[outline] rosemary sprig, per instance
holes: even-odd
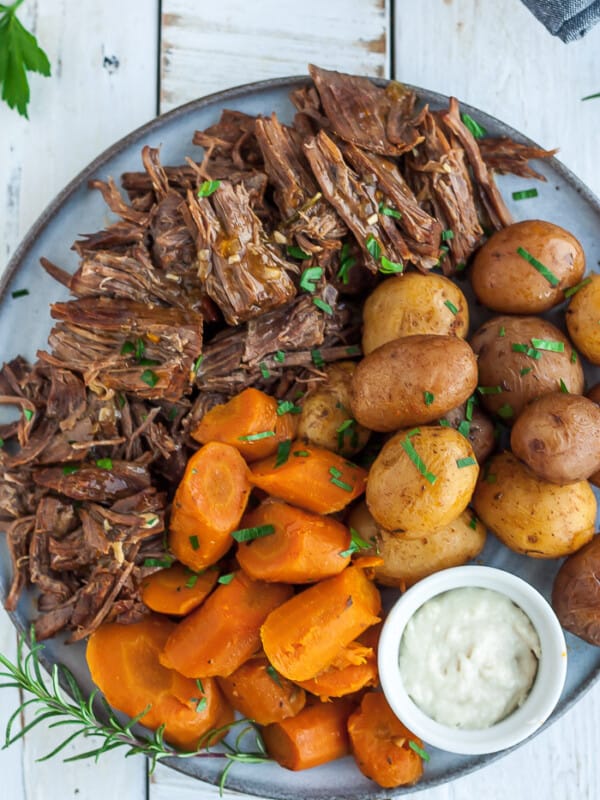
[[[262,739],[251,721],[245,718],[206,732],[200,740],[195,751],[177,751],[164,741],[165,724],[148,736],[133,731],[133,727],[149,712],[150,706],[125,723],[120,721],[97,688],[89,697],[85,698],[73,675],[65,665],[53,664],[48,687],[44,680],[39,656],[44,646],[37,642],[32,628],[30,635],[32,648],[25,654],[25,636],[18,636],[16,665],[0,653],[0,666],[5,670],[0,673],[0,688],[17,688],[32,696],[20,705],[8,720],[3,748],[10,746],[39,724],[50,720],[48,727],[76,726],[74,730],[57,747],[37,760],[44,761],[55,756],[73,741],[80,738],[98,737],[101,741],[97,747],[63,760],[67,762],[92,758],[97,761],[102,754],[119,747],[126,748],[125,757],[141,754],[148,758],[151,775],[158,762],[165,758],[218,758],[228,760],[218,780],[221,796],[229,771],[236,762],[255,764],[269,761]],[[222,741],[224,752],[214,752],[209,749],[214,737],[243,725],[233,744]],[[24,710],[32,705],[35,709],[35,717],[15,733],[14,726]],[[250,732],[254,733],[256,750],[248,752],[243,749],[243,741]],[[98,718],[94,706],[98,698],[106,717],[105,722]],[[61,687],[61,678],[65,681],[73,697],[72,703]]]

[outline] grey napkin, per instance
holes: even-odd
[[[558,36],[564,42],[569,42],[580,38],[586,34],[593,25],[600,21],[600,0],[523,0],[524,3],[535,16],[541,21],[551,34]]]

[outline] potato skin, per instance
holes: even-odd
[[[474,291],[479,301],[492,310],[512,314],[537,314],[545,311],[564,301],[564,290],[577,284],[585,272],[585,256],[581,244],[571,233],[552,223],[540,220],[525,220],[506,227],[494,233],[476,254],[470,276]],[[545,266],[560,281],[555,287],[531,264],[516,251],[520,246]]]
[[[473,408],[471,420],[466,420],[466,403],[446,413],[444,418],[453,428],[458,429],[462,422],[468,422],[469,426],[468,439],[473,449],[478,462],[481,464],[488,458],[494,448],[496,440],[495,433],[495,426],[488,416],[477,406]]]
[[[569,334],[578,349],[592,364],[600,365],[600,328],[599,322],[600,296],[600,275],[591,275],[590,283],[579,289],[573,297],[566,311],[566,321]]]
[[[477,363],[472,350],[464,340],[449,335],[415,335],[394,340],[379,347],[359,362],[352,379],[351,407],[356,420],[369,429],[381,432],[391,432],[407,426],[435,421],[467,399],[473,392],[477,384]],[[427,391],[433,396],[428,406],[425,397]]]
[[[407,531],[403,533],[392,533],[378,526],[363,501],[351,511],[348,522],[365,540],[374,542],[373,552],[384,559],[384,564],[374,568],[375,581],[383,585],[396,587],[403,590],[425,577],[443,569],[464,564],[479,554],[483,548],[486,538],[486,529],[469,510],[463,512],[458,518],[441,528],[428,532]]]
[[[561,331],[546,320],[536,317],[522,317],[498,316],[485,322],[472,337],[471,344],[474,352],[478,355],[479,385],[483,387],[501,387],[502,391],[496,394],[480,394],[481,403],[490,413],[499,414],[509,425],[517,418],[526,404],[534,398],[561,389],[561,379],[571,394],[582,394],[584,386],[584,377],[580,359],[572,360],[573,349],[569,341]],[[513,345],[531,345],[531,338],[562,342],[564,346],[564,352],[540,351],[540,358],[534,358],[523,352],[514,352]]]
[[[335,363],[327,368],[328,380],[305,398],[299,420],[297,436],[313,444],[333,451],[345,456],[352,456],[361,450],[366,444],[370,436],[370,431],[355,422],[341,434],[337,430],[351,417],[350,400],[352,377],[356,364],[350,361]]]
[[[559,484],[588,479],[595,472],[600,469],[600,408],[592,401],[582,396],[555,392],[536,399],[526,406],[513,426],[511,433],[511,448],[514,454],[528,465],[537,475],[545,480]]]
[[[596,516],[596,500],[588,481],[582,481],[559,486],[539,478],[509,451],[493,456],[480,478],[472,500],[475,511],[485,525],[508,547],[516,552],[538,558],[559,558],[575,552],[589,541],[593,535]]]
[[[576,553],[570,556],[562,565],[555,579],[552,594],[552,604],[562,626],[567,630],[594,645],[600,646],[600,536],[596,535],[591,541]]]
[[[466,438],[453,429],[439,426],[421,427],[416,433],[405,430],[400,431],[386,442],[371,467],[367,481],[366,502],[370,512],[380,526],[392,532],[403,531],[428,532],[447,525],[458,517],[465,509],[470,500],[476,484],[479,470],[472,447]],[[403,448],[408,441],[412,446],[428,470],[435,478],[432,483],[422,474]],[[471,457],[475,463],[462,467],[458,466],[457,461]]]
[[[363,332],[362,343],[363,353],[367,355],[381,345],[398,338],[420,334],[454,335],[463,338],[467,336],[469,324],[469,312],[467,300],[459,287],[447,278],[436,274],[407,273],[386,279],[367,297],[363,309]],[[446,303],[457,309],[456,315]]]

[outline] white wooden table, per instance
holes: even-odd
[[[0,269],[45,205],[90,159],[122,135],[163,111],[216,90],[267,77],[304,73],[307,62],[363,74],[389,76],[456,96],[505,120],[545,146],[560,145],[562,160],[600,196],[600,99],[581,103],[580,97],[600,90],[600,25],[582,41],[567,46],[549,36],[517,0],[307,0],[297,4],[280,0],[125,0],[45,0],[27,0],[20,15],[35,31],[54,65],[52,79],[33,77],[29,123],[0,105]],[[546,732],[496,764],[452,784],[426,792],[427,800],[531,800],[598,800],[600,796],[600,685],[596,685],[575,707]],[[57,744],[56,737],[43,728],[28,734],[22,743],[0,753],[0,799],[7,800],[105,800],[108,796],[136,800],[207,800],[218,797],[217,790],[161,767],[148,779],[145,761],[110,753],[97,765],[80,761],[66,766],[59,760],[37,764],[36,759]],[[15,636],[5,613],[0,609],[0,651],[14,658]],[[15,690],[0,691],[0,729],[19,701]]]

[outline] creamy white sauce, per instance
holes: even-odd
[[[401,641],[399,653],[399,666],[404,687],[415,703],[431,718],[447,726],[466,729],[481,729],[489,727],[507,716],[524,702],[535,678],[540,654],[539,637],[529,618],[505,595],[489,589],[469,587],[447,591],[424,603],[409,620]]]

